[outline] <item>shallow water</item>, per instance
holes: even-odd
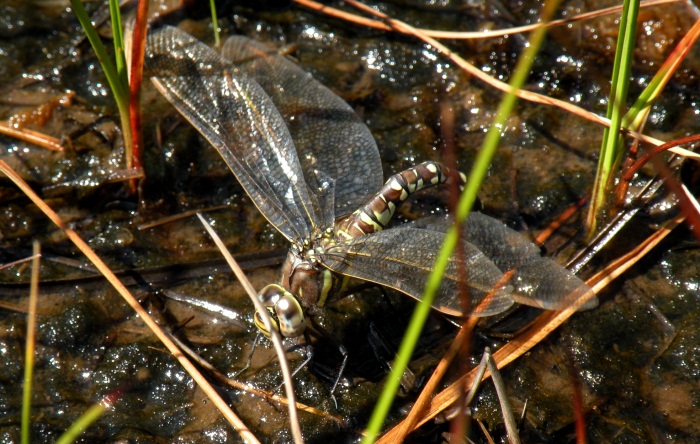
[[[3,136],[0,158],[11,164],[108,263],[118,269],[143,269],[175,263],[188,264],[219,256],[195,217],[141,230],[139,225],[188,210],[224,206],[207,214],[233,253],[256,253],[286,246],[283,238],[263,220],[218,156],[146,82],[143,101],[146,180],[138,200],[107,178],[123,167],[117,115],[91,50],[78,40],[82,34],[70,13],[45,2],[39,9],[8,2],[2,30],[2,118],[29,111],[71,89],[77,93],[72,105],[57,107],[43,125],[30,127],[70,142],[65,153],[52,153]],[[600,308],[576,315],[551,338],[502,372],[516,412],[528,400],[528,414],[522,432],[524,441],[563,442],[574,440],[572,384],[580,383],[590,442],[690,442],[698,435],[699,369],[697,250],[691,235],[681,228],[600,296]],[[7,263],[29,255],[32,239],[40,239],[44,252],[33,409],[33,432],[37,440],[51,442],[90,405],[115,389],[125,389],[113,408],[83,435],[85,442],[130,440],[136,442],[237,442],[239,438],[137,317],[106,284],[78,281],[50,284],[57,279],[78,278],[91,273],[76,266],[88,264],[69,243],[8,181],[0,181],[0,262]],[[369,126],[378,143],[386,177],[425,159],[442,159],[444,106],[454,108],[454,145],[460,167],[467,172],[493,116],[501,94],[467,76],[433,50],[412,39],[368,30],[295,7],[255,14],[250,9],[232,7],[220,17],[224,34],[239,33],[264,41],[289,45],[299,63],[348,101]],[[558,109],[521,102],[504,131],[504,139],[480,195],[483,211],[521,231],[537,232],[590,190],[602,129]],[[408,298],[372,289],[339,301],[323,315],[324,326],[351,349],[350,371],[339,389],[337,411],[329,395],[331,383],[322,375],[333,374],[339,358],[331,343],[318,346],[315,367],[302,370],[294,381],[299,400],[343,418],[345,423],[303,414],[304,437],[312,442],[354,440],[364,426],[382,382],[385,365],[366,344],[372,327],[396,347],[413,304]],[[222,372],[231,375],[244,367],[255,333],[250,318],[253,309],[225,268],[219,264],[185,280],[180,270],[164,275],[143,273],[150,286],[134,286],[134,291],[161,321],[175,327],[196,350]],[[552,30],[527,87],[604,115],[616,25],[610,17]],[[0,272],[5,285],[0,330],[0,436],[3,442],[18,441],[24,344],[27,269],[18,266]],[[508,14],[494,6],[471,10],[448,2],[423,6],[408,2],[380,5],[387,12],[419,26],[446,29],[501,28],[536,20],[537,7],[505,2]],[[643,12],[631,97],[635,97],[697,15],[676,5]],[[698,132],[698,63],[688,59],[653,110],[646,131],[664,140]],[[283,408],[235,390],[221,389],[226,399],[264,442],[292,441]],[[472,42],[447,41],[448,46],[491,75],[506,79],[524,42],[519,36]],[[667,215],[642,213],[584,272],[587,276],[634,245]],[[419,379],[428,375],[454,331],[436,316],[431,322],[412,367]],[[227,305],[239,314],[237,321],[225,321],[185,304],[162,300],[151,292],[164,287]],[[281,381],[270,348],[256,353],[252,367],[241,378],[271,390]],[[489,383],[474,403],[475,414],[498,436],[502,435],[501,416]],[[403,220],[445,210],[446,192],[429,192],[401,207]],[[256,288],[278,279],[276,267],[258,268],[248,271]],[[564,241],[576,234],[575,222],[547,245],[547,252],[574,251]],[[211,40],[208,19],[186,21],[180,25],[204,40]],[[418,442],[437,441],[447,426],[428,425],[414,437]],[[502,344],[485,328],[475,340],[473,350]],[[390,419],[396,422],[415,395],[401,394]],[[567,16],[581,11],[578,4],[566,3]],[[484,437],[475,430],[471,439],[483,443]],[[170,16],[162,20],[177,24],[182,17]]]

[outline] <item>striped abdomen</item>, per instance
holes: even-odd
[[[427,187],[440,184],[457,182],[461,189],[466,182],[466,175],[436,162],[428,161],[415,166],[390,177],[380,191],[365,205],[346,218],[339,222],[336,228],[336,236],[348,239],[366,235],[386,228],[399,205],[408,198],[410,194]]]

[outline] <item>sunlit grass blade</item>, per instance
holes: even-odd
[[[25,362],[23,392],[23,398],[21,422],[21,440],[23,444],[30,444],[31,418],[32,379],[34,367],[34,355],[36,340],[36,322],[40,268],[40,245],[36,240],[33,245],[33,254],[28,315],[27,324],[25,355]]]
[[[220,47],[220,35],[217,15],[215,2],[214,0],[210,0],[210,6],[212,22],[213,29],[215,42],[215,45],[217,48]]]
[[[71,0],[71,4],[76,15],[88,38],[100,64],[103,68],[118,108],[125,150],[125,160],[127,169],[132,168],[133,161],[132,142],[129,114],[129,100],[128,87],[125,73],[123,82],[119,73],[110,59],[105,48],[82,3],[80,0]],[[124,57],[123,50],[119,51],[123,57]],[[118,34],[121,36],[121,29]]]
[[[459,237],[457,227],[452,227],[447,233],[441,250],[437,258],[433,271],[428,279],[423,297],[416,308],[401,344],[394,365],[375,408],[367,428],[363,443],[374,442],[380,431],[397,392],[402,375],[409,362],[418,339],[431,309],[433,299],[439,288],[450,257],[457,245]],[[511,92],[505,95],[499,105],[495,119],[489,130],[470,174],[466,187],[460,198],[456,211],[455,217],[459,224],[465,220],[476,201],[478,191],[487,174],[488,169],[497,149],[503,128],[517,100],[513,91],[522,87],[528,77],[532,64],[546,34],[546,28],[540,28],[532,33],[530,43],[521,56],[510,80]],[[549,21],[557,6],[559,1],[550,1],[545,3],[541,18],[542,22]]]
[[[110,0],[109,2],[111,26],[112,30],[114,50],[114,54],[117,74],[122,85],[128,85],[128,80],[127,67],[124,49],[124,39],[123,35],[120,9],[118,0]]]
[[[631,67],[636,37],[637,19],[639,8],[639,0],[625,0],[621,18],[612,76],[611,88],[606,116],[610,121],[610,126],[604,129],[603,139],[592,197],[587,218],[587,228],[590,236],[595,230],[597,221],[606,205],[608,193],[611,187],[614,172],[618,169],[624,149],[623,141],[619,130],[622,123],[630,78]]]
[[[104,401],[92,406],[75,421],[71,425],[56,441],[56,444],[69,444],[75,442],[83,431],[92,425],[104,412],[108,407]]]
[[[99,62],[103,69],[112,90],[115,95],[115,99],[118,103],[123,100],[126,104],[126,94],[118,73],[114,65],[108,55],[105,47],[101,40],[84,7],[80,0],[71,0],[72,7],[91,44]]]

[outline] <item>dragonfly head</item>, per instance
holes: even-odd
[[[301,256],[297,251],[290,251],[282,270],[281,285],[273,284],[265,286],[258,294],[258,298],[266,308],[273,321],[273,328],[285,337],[295,337],[300,335],[304,332],[306,325],[304,310],[309,307],[318,307],[323,306],[333,287],[333,277],[330,271],[319,266],[307,256]],[[254,318],[255,325],[264,334],[269,337],[270,332],[266,329],[260,314],[256,312]]]
[[[293,294],[281,286],[276,284],[270,284],[265,287],[258,293],[258,297],[267,310],[272,322],[272,328],[278,331],[278,333],[284,337],[296,337],[301,335],[304,331],[306,327],[306,322],[302,306]],[[256,312],[254,316],[254,322],[256,326],[265,336],[270,337],[270,332],[266,327],[259,312]]]

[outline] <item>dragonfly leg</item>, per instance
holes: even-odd
[[[313,359],[313,348],[307,337],[306,337],[306,343],[303,347],[305,351],[306,356],[302,363],[297,366],[291,373],[290,378],[294,378],[303,368],[307,366],[309,362]],[[280,390],[284,384],[283,382],[274,388],[275,393]],[[288,350],[289,351],[296,348],[298,346],[295,346]]]
[[[376,359],[383,364],[383,370],[387,373],[391,371],[396,354],[396,348],[385,336],[374,322],[371,322],[369,326],[370,332],[368,336],[368,342],[373,352]],[[405,393],[409,393],[415,389],[417,385],[417,376],[407,367],[404,371],[401,380],[401,387]]]
[[[313,357],[313,347],[308,339],[307,338],[305,346],[304,344],[304,346],[306,357],[302,363],[291,373],[291,377],[294,377],[302,368],[306,367]]]
[[[258,332],[255,338],[250,351],[248,355],[246,363],[244,367],[238,371],[234,373],[234,377],[237,377],[244,373],[251,366],[252,358],[256,348],[260,341],[263,336],[262,332]]]
[[[336,410],[338,409],[338,405],[337,400],[334,393],[346,368],[349,354],[346,348],[342,344],[338,344],[338,349],[342,357],[342,361],[336,378],[331,389],[330,395],[334,403]]]
[[[349,353],[346,347],[337,341],[322,327],[316,323],[312,316],[309,321],[311,321],[304,333],[308,344],[311,334],[318,338],[323,338],[329,341],[336,346],[337,349],[342,358],[342,360],[335,377],[330,393],[331,399],[333,400],[336,410],[338,407],[337,399],[335,396],[335,392],[345,371],[348,361]]]
[[[338,408],[337,399],[334,393],[344,373],[347,363],[349,354],[347,350],[343,345],[333,341],[342,357],[342,361],[333,383],[330,393],[331,398],[333,401],[336,409]],[[306,353],[306,357],[302,363],[291,373],[291,377],[293,377],[302,369],[308,365],[313,358],[313,347],[309,331],[307,329],[304,333],[306,343],[304,346]],[[317,331],[311,333],[318,337],[323,336],[327,338],[331,338],[327,334]],[[283,384],[281,384],[275,388],[275,391],[279,390]]]

